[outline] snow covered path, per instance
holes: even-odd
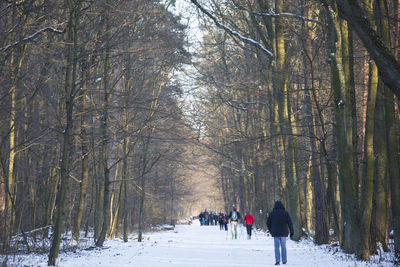
[[[254,233],[252,240],[247,240],[244,226],[239,229],[239,236],[237,240],[231,240],[230,231],[220,231],[218,226],[200,226],[196,222],[192,225],[177,225],[174,231],[150,233],[144,235],[145,241],[139,244],[136,240],[130,240],[127,244],[120,240],[106,241],[104,249],[87,250],[60,254],[58,261],[58,266],[67,267],[101,266],[106,267],[116,266],[153,267],[164,267],[168,266],[181,267],[211,267],[228,266],[242,267],[274,266],[274,258],[273,239],[262,233]],[[327,248],[318,247],[308,242],[297,243],[289,240],[287,244],[288,252],[288,263],[284,266],[303,266],[307,267],[316,266],[392,266],[388,264],[377,264],[355,261],[353,257],[338,253],[329,252]],[[35,255],[29,255],[20,260],[18,266],[46,266],[47,257]]]

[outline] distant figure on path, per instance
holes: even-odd
[[[205,222],[204,218],[204,214],[205,213],[201,212],[198,217],[199,217],[199,221],[201,226],[203,226]]]
[[[290,231],[290,236],[292,239],[294,232],[293,226],[291,218],[289,214],[285,209],[283,203],[280,201],[276,201],[274,205],[273,211],[271,211],[268,217],[267,222],[267,227],[269,231],[274,238],[275,260],[275,265],[280,265],[280,256],[282,256],[282,263],[286,264],[287,262],[286,239],[289,233],[288,227]],[[279,252],[281,247],[281,253]]]
[[[244,218],[246,226],[247,234],[247,239],[251,239],[252,229],[252,227],[254,223],[254,218],[252,214],[251,215],[250,211],[247,211],[245,216]]]
[[[228,216],[227,214],[223,214],[223,223],[225,231],[228,231],[228,225],[227,227],[228,224],[228,219],[229,221]]]
[[[229,217],[231,225],[232,239],[237,239],[237,226],[238,222],[241,218],[241,216],[239,212],[237,211],[236,207],[233,207],[233,210],[230,212]]]
[[[224,213],[221,212],[223,211],[220,211],[218,221],[220,228],[220,230],[223,230],[224,228]]]

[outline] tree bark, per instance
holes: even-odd
[[[389,159],[391,155],[388,150],[390,146],[388,142],[390,137],[388,135],[390,127],[385,123],[392,121],[395,115],[393,103],[394,97],[388,87],[382,84],[382,91],[378,98],[378,102],[381,106],[377,111],[382,114],[377,115],[378,119],[378,131],[378,136],[379,136],[377,148],[378,148],[378,159],[377,166],[378,174],[376,182],[376,240],[381,244],[384,251],[388,251],[388,189],[388,175]],[[386,46],[391,47],[390,37],[390,33],[388,17],[389,17],[386,0],[378,0],[376,9],[379,25],[378,31],[381,36]],[[379,174],[385,175],[381,177]]]
[[[373,194],[375,170],[374,132],[375,130],[375,110],[377,97],[378,83],[378,73],[376,64],[373,61],[369,63],[368,95],[367,106],[365,118],[364,158],[365,164],[363,172],[361,188],[361,210],[360,208],[361,216],[360,239],[359,251],[358,254],[361,259],[365,260],[369,260],[371,231]],[[365,0],[365,4],[371,25],[375,25],[373,14],[373,1],[369,0]]]
[[[66,58],[65,81],[65,91],[66,125],[63,134],[63,143],[60,176],[61,181],[56,203],[57,208],[57,212],[54,224],[54,230],[52,243],[49,254],[48,265],[55,265],[58,256],[61,237],[64,227],[66,194],[68,189],[68,183],[70,167],[70,157],[73,147],[72,143],[73,137],[73,117],[74,99],[76,94],[75,87],[76,74],[77,52],[77,35],[79,20],[79,15],[81,4],[81,0],[75,3],[71,0],[67,0],[67,5],[70,13],[68,25],[68,29],[66,45]]]
[[[111,38],[110,27],[109,8],[110,8],[108,0],[106,0],[104,5],[105,27],[105,50],[103,66],[103,91],[104,97],[103,101],[102,114],[100,115],[102,140],[101,153],[101,158],[103,170],[103,185],[104,189],[103,202],[103,211],[102,226],[100,234],[96,244],[99,247],[103,246],[108,230],[110,222],[110,169],[108,165],[108,148],[109,138],[108,133],[109,107],[110,86],[109,79],[110,61],[109,63],[110,49],[110,44]]]
[[[123,147],[124,155],[122,171],[123,187],[123,236],[124,242],[128,242],[128,233],[129,229],[128,220],[128,195],[127,182],[126,180],[128,176],[128,167],[127,163],[128,147],[129,142],[130,144],[130,139],[131,138],[127,137],[124,140]],[[126,128],[125,127],[126,133],[128,132]],[[126,126],[127,128],[127,124],[126,122]]]
[[[281,131],[284,151],[283,152],[285,158],[284,169],[285,176],[287,180],[285,193],[288,205],[288,209],[293,221],[294,231],[294,240],[299,240],[302,234],[302,229],[300,212],[299,193],[299,189],[297,181],[297,176],[295,164],[295,149],[294,139],[292,133],[290,114],[290,108],[288,87],[285,69],[286,67],[285,59],[286,55],[285,46],[285,41],[283,33],[283,22],[281,18],[277,16],[276,20],[275,31],[276,50],[275,57],[276,64],[275,68],[276,76],[276,84],[278,92],[279,120],[282,124]],[[275,0],[275,12],[278,14],[283,12],[283,0]]]
[[[317,244],[325,244],[329,242],[329,231],[327,214],[327,209],[325,189],[325,185],[322,178],[323,174],[321,171],[321,163],[319,155],[320,151],[317,132],[315,110],[313,107],[311,99],[312,95],[312,90],[315,90],[313,83],[313,69],[312,65],[313,61],[313,54],[311,40],[315,39],[311,30],[311,26],[309,21],[303,27],[304,37],[303,41],[304,53],[303,57],[304,67],[304,97],[306,122],[307,124],[309,139],[311,154],[311,171],[310,176],[313,188],[313,196],[312,198],[314,206],[315,216],[315,231],[314,242]],[[308,7],[305,11],[305,17],[311,17]]]
[[[396,96],[400,97],[400,63],[395,58],[393,54],[388,47],[382,40],[381,36],[374,30],[363,10],[359,5],[357,1],[336,0],[336,2],[339,7],[339,12],[353,27],[353,28],[377,65],[379,73],[383,81]]]
[[[358,207],[358,196],[353,192],[357,192],[357,184],[354,169],[353,136],[352,131],[353,127],[352,116],[352,109],[350,95],[349,81],[346,77],[350,76],[344,72],[350,68],[345,67],[348,50],[346,40],[348,34],[347,23],[341,20],[338,16],[337,9],[331,7],[328,11],[330,15],[331,33],[330,40],[332,44],[331,49],[331,56],[332,88],[334,90],[335,104],[335,114],[337,146],[337,153],[339,169],[339,183],[341,207],[342,233],[342,248],[348,253],[354,253],[359,242],[358,223],[357,215]]]
[[[148,156],[147,156],[149,151],[150,137],[151,133],[149,133],[143,143],[144,143],[142,161],[141,159],[142,164],[141,169],[140,184],[140,188],[139,209],[139,215],[138,236],[138,242],[141,242],[143,238],[144,216],[144,208],[146,179],[145,174],[147,170]]]
[[[87,127],[88,127],[86,119],[87,107],[87,82],[90,75],[90,70],[86,69],[90,67],[86,63],[85,59],[82,64],[83,69],[82,72],[82,80],[83,84],[80,92],[80,96],[81,100],[79,113],[81,114],[81,128],[80,137],[82,158],[81,167],[81,178],[80,187],[78,208],[76,218],[74,225],[73,234],[74,245],[78,245],[79,234],[81,226],[83,214],[85,209],[87,188],[88,187],[89,173],[89,151],[88,144],[89,142],[87,134]]]

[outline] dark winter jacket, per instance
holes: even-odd
[[[229,214],[229,219],[231,219],[231,221],[237,221],[242,218],[241,217],[241,216],[239,212],[237,211],[236,210],[237,214],[237,220],[232,220],[232,215],[233,211],[232,210]]]
[[[269,231],[273,237],[287,237],[289,233],[288,228],[288,226],[291,234],[291,236],[294,232],[292,221],[289,214],[285,209],[281,201],[276,201],[273,209],[270,213],[267,220],[267,227]]]

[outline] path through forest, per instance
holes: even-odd
[[[108,266],[165,267],[169,266],[180,267],[200,266],[208,267],[233,266],[237,267],[260,266],[274,266],[273,239],[262,232],[256,232],[251,240],[246,240],[245,228],[241,227],[239,231],[239,237],[236,241],[231,239],[230,232],[220,231],[218,226],[200,226],[197,221],[191,225],[177,225],[174,231],[168,231],[145,234],[145,242],[139,243],[133,239],[126,243],[119,239],[106,241],[104,249],[85,250],[74,253],[61,253],[58,260],[58,267]],[[288,263],[284,266],[322,266],[327,267],[332,266],[391,266],[388,264],[377,264],[355,261],[353,257],[339,252],[334,253],[335,249],[328,247],[318,247],[309,242],[304,241],[299,243],[288,241]],[[19,266],[46,266],[47,257],[35,256],[26,256]]]

